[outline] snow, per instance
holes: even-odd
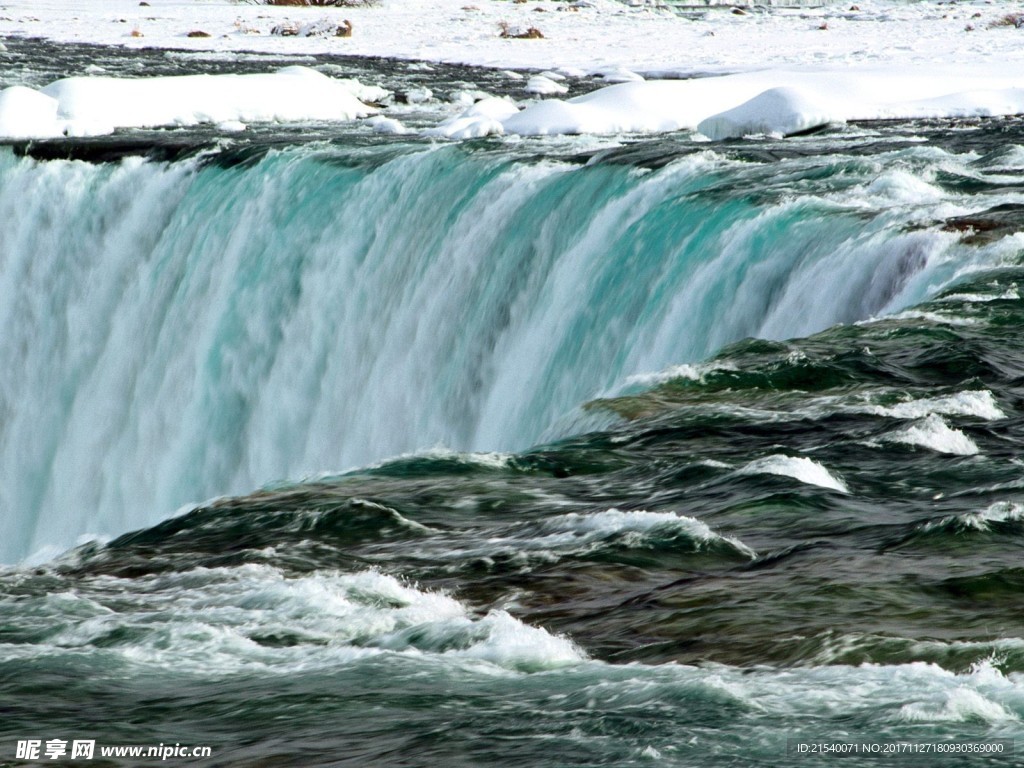
[[[13,86],[0,92],[0,136],[15,138],[29,138],[53,135],[57,117],[58,104],[57,100],[29,88],[21,86]]]
[[[521,78],[513,69],[530,70],[523,97],[545,97],[522,108],[487,98],[428,131],[430,135],[454,139],[513,133],[526,135],[690,131],[715,139],[757,134],[791,134],[826,124],[865,119],[982,116],[1024,114],[1024,30],[998,23],[1012,7],[976,0],[957,3],[866,0],[854,11],[846,2],[796,10],[772,8],[737,16],[726,7],[681,16],[656,4],[593,0],[584,3],[442,0],[382,0],[375,6],[347,8],[276,7],[225,0],[150,0],[146,7],[133,0],[5,0],[0,37],[32,36],[64,41],[185,49],[227,59],[260,53],[295,56],[323,53],[392,57],[493,66]],[[116,128],[206,123],[238,127],[255,121],[350,120],[374,112],[361,102],[383,100],[384,91],[299,68],[263,75],[117,80],[102,77],[70,78],[33,93],[24,88],[0,92],[0,135],[11,137],[96,134]],[[613,85],[583,96],[561,100],[559,76],[591,77]],[[272,35],[274,27],[332,30],[351,20],[352,37]],[[545,37],[526,40],[500,38],[501,27],[539,26]],[[700,79],[655,79],[698,75]],[[198,30],[211,37],[187,37]],[[423,94],[409,92],[411,104]]]
[[[714,140],[751,134],[791,134],[827,124],[835,120],[834,116],[842,113],[843,104],[839,103],[823,104],[822,100],[801,90],[789,87],[776,87],[767,90],[733,108],[705,118],[696,127],[698,132]],[[827,95],[825,100],[832,101]]]
[[[537,75],[530,78],[524,88],[525,93],[536,95],[553,95],[564,94],[568,92],[568,87],[544,75]]]
[[[602,81],[608,84],[643,81],[645,78],[641,75],[637,73],[621,67],[610,67],[597,70],[594,75],[601,78]]]
[[[713,140],[756,134],[791,134],[832,123],[899,117],[989,116],[1024,113],[1024,84],[1024,73],[1005,74],[988,67],[907,67],[899,74],[886,67],[864,68],[857,71],[776,69],[687,80],[663,80],[622,83],[567,100],[547,99],[500,120],[500,129],[491,119],[488,124],[492,132],[528,135],[646,133],[687,130],[696,131]],[[484,136],[483,121],[471,133]]]
[[[426,132],[429,135],[443,138],[456,139],[478,138],[484,136],[503,133],[504,127],[502,122],[518,113],[517,107],[509,100],[496,97],[491,97],[477,102],[459,115],[441,122],[437,127]]]
[[[364,89],[352,80],[335,80],[306,67],[294,66],[269,74],[239,75],[204,75],[126,79],[103,77],[75,77],[59,80],[38,91],[16,85],[0,92],[0,136],[11,138],[37,138],[104,135],[120,128],[192,125],[206,123],[223,126],[226,131],[244,130],[246,122],[290,122],[316,120],[343,121],[366,116],[375,112],[355,96]]]
[[[431,89],[424,87],[419,88],[413,88],[406,91],[405,94],[406,99],[409,104],[422,104],[428,102],[433,99],[434,95]]]
[[[429,60],[541,71],[574,68],[589,73],[620,68],[643,74],[741,71],[770,66],[888,63],[893,66],[974,61],[1010,66],[1024,62],[1021,29],[990,26],[1020,4],[969,0],[957,4],[895,0],[857,0],[860,11],[850,12],[851,0],[795,11],[780,9],[734,17],[725,6],[690,19],[647,5],[632,7],[615,0],[591,0],[573,12],[557,10],[570,4],[543,0],[519,4],[506,0],[380,0],[376,6],[348,8],[275,7],[232,0],[148,0],[150,6],[140,6],[137,0],[4,0],[0,35],[39,36],[61,41],[194,50],[257,51],[279,54],[331,53]],[[353,23],[352,37],[270,35],[271,28],[287,22],[303,25],[338,24],[347,19]],[[538,26],[546,37],[533,40],[499,39],[500,21],[512,26]],[[210,38],[187,38],[191,31],[207,32]],[[549,13],[535,13],[534,7],[544,7]]]
[[[371,127],[377,133],[395,135],[401,135],[409,133],[409,129],[396,119],[386,117],[382,115],[377,115],[366,120],[365,124]]]

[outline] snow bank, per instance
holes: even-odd
[[[474,120],[469,111],[460,116],[460,133],[477,136],[492,133],[515,133],[520,135],[647,133],[685,130],[696,131],[714,140],[753,134],[792,134],[833,123],[874,119],[1010,115],[1024,113],[1024,71],[1006,73],[998,66],[966,68],[927,68],[898,72],[890,68],[835,71],[799,71],[779,69],[679,81],[675,80],[619,83],[569,100],[549,99],[497,120],[493,115]]]
[[[733,108],[702,120],[696,128],[700,133],[712,139],[719,139],[754,134],[775,134],[790,135],[842,120],[835,116],[842,113],[842,104],[830,103],[816,95],[789,86],[769,89]]]
[[[335,80],[306,67],[292,66],[270,74],[238,75],[206,75],[128,79],[101,77],[73,77],[54,82],[39,91],[17,86],[0,91],[0,137],[15,138],[103,135],[117,129],[202,124],[236,125],[254,122],[292,122],[314,120],[347,121],[376,112],[357,97],[378,97],[383,91],[365,87],[353,80]]]
[[[32,89],[21,86],[12,86],[0,92],[0,135],[13,138],[28,138],[52,135],[57,121],[58,104],[57,100]]]
[[[477,102],[459,115],[444,121],[435,128],[426,131],[426,135],[455,139],[477,138],[493,134],[500,135],[505,131],[502,121],[518,113],[517,107],[510,101],[504,98],[492,97]]]

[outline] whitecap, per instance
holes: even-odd
[[[625,386],[653,386],[675,380],[680,379],[703,382],[709,374],[720,372],[730,372],[739,370],[734,364],[726,362],[716,362],[712,363],[690,364],[675,365],[658,372],[639,373],[628,377],[625,382]]]
[[[553,518],[544,523],[544,528],[553,532],[539,540],[547,546],[588,543],[615,535],[632,533],[645,535],[660,534],[681,535],[700,545],[725,543],[753,559],[757,554],[740,540],[716,533],[706,523],[691,517],[678,515],[673,512],[623,511],[613,508],[602,512],[587,514],[571,513]],[[640,547],[645,543],[642,539],[634,539],[632,543]]]
[[[974,318],[959,317],[935,312],[920,310],[908,310],[903,312],[892,315],[885,319],[898,321],[903,320],[922,320],[938,324],[953,326],[971,326],[979,324],[980,321]],[[871,320],[855,323],[861,325],[877,322],[877,318]]]
[[[174,669],[177,674],[231,674],[248,670],[275,673],[343,665],[388,653],[424,659],[448,658],[492,665],[506,672],[545,670],[583,661],[587,656],[569,639],[526,624],[500,610],[478,617],[463,603],[441,592],[423,590],[375,570],[347,574],[320,573],[291,578],[272,566],[248,565],[235,568],[201,569],[133,580],[102,576],[83,586],[94,592],[80,610],[69,611],[64,600],[41,604],[38,608],[62,623],[46,643],[35,646],[36,655],[90,652],[138,666]],[[105,609],[106,598],[117,599],[127,591],[137,600],[131,611]]]
[[[1001,293],[986,294],[976,293],[954,293],[945,295],[934,300],[936,302],[953,302],[986,303],[1001,300],[1019,300],[1021,297],[1018,289],[1014,286]]]
[[[1024,520],[1024,505],[1015,502],[1001,501],[993,504],[979,512],[966,513],[945,517],[937,521],[926,523],[921,529],[925,531],[929,531],[944,528],[951,526],[962,529],[969,529],[977,531],[989,531],[991,523],[1018,522]]]
[[[974,417],[992,421],[1006,418],[1005,414],[1000,408],[992,392],[987,390],[973,390],[940,397],[916,399],[888,406],[873,405],[851,409],[852,411],[904,419],[919,419],[934,415]]]
[[[937,706],[932,702],[915,702],[904,705],[900,711],[900,719],[909,722],[974,722],[994,723],[1019,720],[1016,715],[1005,707],[971,688],[961,686],[947,693],[943,702]]]
[[[939,415],[932,414],[908,427],[884,436],[883,440],[925,448],[940,453],[965,456],[979,454],[979,447],[965,434],[959,430],[949,427]]]
[[[830,489],[849,494],[848,488],[844,482],[833,475],[824,467],[811,459],[804,457],[794,457],[778,454],[753,461],[739,470],[737,474],[768,474],[786,476],[796,479],[803,483]]]

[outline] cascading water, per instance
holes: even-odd
[[[748,336],[785,338],[904,307],[946,282],[966,257],[952,234],[912,228],[929,206],[952,205],[936,188],[883,159],[820,158],[768,168],[699,152],[653,172],[617,163],[535,162],[457,146],[366,149],[302,148],[271,152],[257,163],[37,162],[0,151],[0,465],[0,560],[10,563],[45,546],[67,547],[81,534],[113,534],[152,523],[188,502],[440,445],[459,450],[520,449],[565,431],[581,402],[611,391],[630,375],[702,358],[727,343]]]

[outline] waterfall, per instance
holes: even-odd
[[[38,162],[0,149],[0,561],[11,562],[47,546],[66,547],[82,534],[114,534],[151,524],[187,503],[440,445],[459,450],[516,450],[551,437],[580,404],[619,385],[627,376],[705,357],[723,345],[746,336],[785,338],[883,313],[918,301],[952,274],[953,234],[905,226],[915,212],[879,198],[877,180],[910,173],[825,157],[780,171],[707,153],[692,154],[655,171],[614,163],[543,162],[465,146],[412,144],[371,148],[305,147],[272,151],[254,162]]]

